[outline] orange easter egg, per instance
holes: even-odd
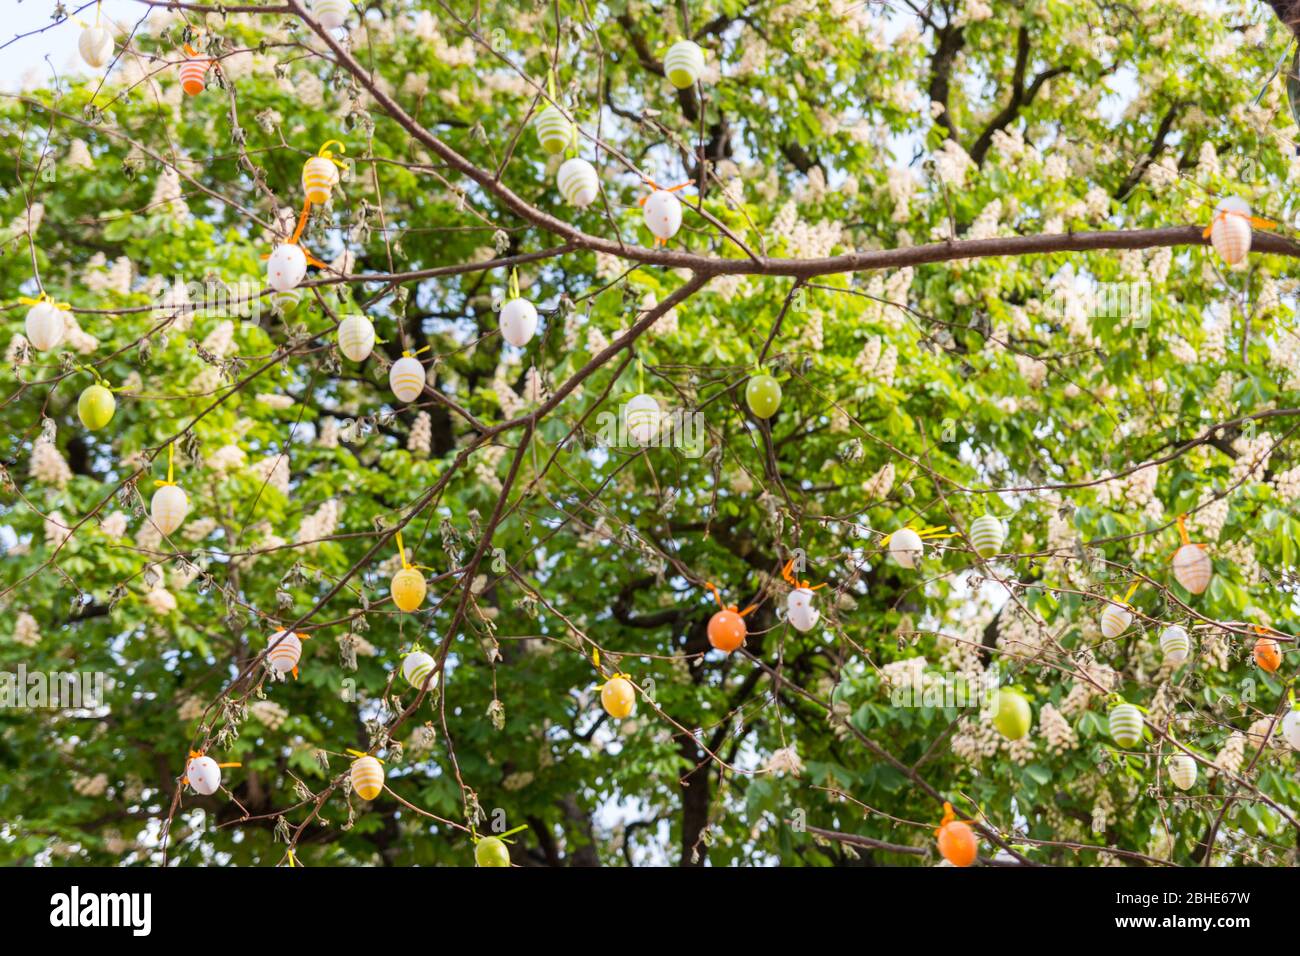
[[[1277,642],[1271,638],[1261,637],[1256,641],[1253,651],[1254,659],[1261,669],[1271,673],[1277,671],[1282,662],[1281,653]]]
[[[968,867],[976,861],[978,850],[978,842],[970,826],[962,821],[953,821],[940,828],[938,836],[938,847],[941,854],[948,862],[957,867]]]
[[[708,626],[708,638],[712,646],[727,653],[733,652],[743,644],[747,635],[747,628],[743,619],[733,607],[713,614]]]

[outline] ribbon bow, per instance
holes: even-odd
[[[38,297],[34,298],[24,296],[20,296],[18,300],[20,304],[32,306],[47,302],[56,308],[65,311],[71,310],[71,305],[68,303],[62,303],[55,301],[43,290]]]
[[[186,762],[187,768],[190,761],[206,756],[202,750],[189,750],[188,757]],[[220,768],[231,768],[243,766],[240,762],[226,762],[216,764]],[[181,784],[188,786],[190,782],[187,774],[181,777]]]
[[[814,591],[827,586],[826,581],[813,587],[810,581],[800,581],[795,578],[793,574],[793,568],[796,558],[791,558],[783,568],[781,573],[784,580],[793,588],[802,588]]]
[[[948,801],[944,801],[944,813],[940,823],[934,832],[937,837],[945,826],[955,822],[960,822],[970,825],[973,821],[967,820],[958,820],[952,804]]]
[[[713,583],[705,581],[704,586],[712,592],[720,608],[738,614],[743,617],[756,610],[759,605],[756,603],[748,607],[743,611],[739,611],[738,605],[726,605],[721,598],[719,590]]]
[[[1233,215],[1246,219],[1252,227],[1267,230],[1274,230],[1277,224],[1269,220],[1256,217],[1240,210],[1230,209],[1219,209],[1212,219],[1210,225],[1206,226],[1202,234],[1202,238],[1206,239],[1210,238],[1214,225],[1228,216]]]
[[[338,153],[346,153],[346,146],[340,141],[332,139],[326,141],[319,149],[317,156],[328,160],[341,169],[346,169],[347,167],[345,163],[335,158],[333,151],[328,148],[333,144],[338,145]]]
[[[945,531],[945,526],[932,526],[924,528],[916,528],[913,523],[909,523],[906,528],[914,531],[923,540],[936,540],[956,537],[958,533],[939,533]],[[893,535],[892,533],[882,539],[882,546],[887,546]]]
[[[381,763],[384,764],[384,760],[375,755],[359,751],[348,747],[345,752],[350,755],[359,758],[365,757],[369,756]]]
[[[177,483],[174,480],[174,442],[169,444],[168,449],[168,474],[166,480],[161,480],[155,479],[155,485],[159,487],[173,486]]]
[[[404,546],[401,532],[397,531],[394,535],[399,553],[399,557],[403,570],[413,569],[426,570],[434,570],[426,566],[412,564],[408,562],[406,555],[406,550]],[[409,356],[410,353],[402,353]]]

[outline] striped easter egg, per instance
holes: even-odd
[[[1127,607],[1109,603],[1101,615],[1100,628],[1103,636],[1108,639],[1116,638],[1126,631],[1132,622],[1134,616]]]
[[[499,319],[500,329],[503,337],[508,344],[520,348],[525,347],[535,334],[538,322],[538,314],[534,305],[526,299],[515,298],[506,302],[502,307]]]
[[[1170,625],[1163,629],[1159,638],[1159,644],[1165,660],[1174,665],[1180,665],[1188,656],[1190,652],[1190,641],[1187,631],[1179,625]]]
[[[1282,721],[1282,735],[1293,749],[1300,750],[1300,710],[1292,709],[1286,714]]]
[[[916,568],[924,552],[924,543],[917,532],[909,528],[903,528],[893,533],[890,537],[888,548],[890,553],[899,564],[907,568]]]
[[[974,520],[970,527],[970,540],[977,553],[983,558],[990,558],[1000,553],[1006,534],[1005,526],[1001,520],[994,516],[986,514]]]
[[[365,315],[353,314],[344,318],[340,323],[338,330],[338,346],[343,355],[355,362],[362,362],[371,355],[376,339],[376,333],[372,323]]]
[[[658,433],[661,413],[660,406],[654,398],[647,394],[638,394],[628,401],[624,407],[624,416],[629,437],[636,443],[642,445],[649,444]]]
[[[276,246],[267,261],[267,283],[274,291],[285,292],[296,288],[306,275],[307,263],[304,252],[296,243],[283,243]]]
[[[270,297],[273,312],[281,316],[286,316],[293,312],[302,300],[303,291],[299,289],[291,289],[282,292],[278,291],[273,292]]]
[[[350,6],[349,0],[313,0],[311,7],[311,13],[321,25],[327,29],[335,29],[342,25],[346,19]]]
[[[221,782],[221,769],[215,760],[206,756],[190,758],[186,766],[185,776],[191,788],[197,793],[204,795],[209,795],[216,792]]]
[[[1169,756],[1168,763],[1168,770],[1170,778],[1179,789],[1185,791],[1190,789],[1196,782],[1198,771],[1197,762],[1189,755],[1182,752]]]
[[[424,368],[416,358],[405,356],[393,363],[390,369],[389,380],[390,388],[399,402],[410,403],[420,396],[426,383],[426,374]]]
[[[537,115],[533,124],[540,144],[546,152],[553,155],[561,153],[573,139],[573,126],[561,110],[555,106],[547,104]]]
[[[1173,572],[1178,582],[1192,594],[1202,594],[1208,586],[1213,572],[1212,562],[1205,550],[1194,544],[1184,544],[1176,552],[1172,560]]]
[[[44,351],[57,347],[63,340],[66,330],[65,315],[52,302],[40,301],[27,312],[25,326],[26,337],[34,348]]]
[[[642,203],[643,218],[649,231],[658,239],[665,242],[675,236],[682,224],[683,211],[681,203],[675,194],[664,190],[656,190]]]
[[[1123,747],[1132,747],[1138,744],[1142,738],[1143,719],[1141,713],[1135,705],[1125,703],[1115,706],[1109,713],[1109,731],[1116,744]]]
[[[615,677],[606,683],[601,690],[601,702],[603,707],[610,716],[620,719],[630,716],[635,711],[635,691],[633,685],[623,677]]]
[[[363,799],[369,801],[377,797],[384,787],[384,772],[382,764],[375,757],[367,755],[356,759],[352,764],[350,770],[350,778],[352,789]]]
[[[573,206],[583,208],[591,204],[597,197],[599,190],[599,182],[595,168],[586,160],[579,158],[570,158],[561,165],[557,174],[557,185],[563,197]]]
[[[422,603],[427,593],[427,585],[423,576],[417,568],[403,568],[396,572],[390,583],[390,592],[397,607],[404,612],[412,612],[418,609]]]
[[[193,96],[204,91],[206,77],[211,61],[205,57],[191,57],[182,62],[179,66],[178,71],[183,91],[188,95]]]
[[[112,56],[114,48],[113,38],[109,30],[101,26],[88,26],[81,33],[78,40],[78,49],[81,56],[88,66],[97,69],[104,67]]]
[[[423,686],[425,680],[433,670],[435,662],[432,656],[422,651],[413,651],[405,656],[402,663],[402,673],[406,680],[414,687],[418,689]]]
[[[670,82],[678,89],[684,89],[693,85],[704,72],[704,53],[700,46],[692,41],[684,39],[676,42],[669,49],[664,59],[664,71]]]
[[[151,518],[158,531],[164,535],[170,535],[180,527],[188,513],[189,505],[186,493],[177,485],[164,485],[157,488],[151,499]]]
[[[313,156],[305,162],[302,172],[302,184],[307,200],[315,205],[323,205],[330,200],[332,189],[339,181],[339,170],[333,161],[321,156]]]
[[[268,641],[269,648],[266,658],[268,666],[277,674],[284,674],[294,670],[298,665],[302,651],[302,644],[298,636],[281,630],[274,633]]]
[[[1251,212],[1249,204],[1237,197],[1228,197],[1221,202],[1216,210],[1211,227],[1211,243],[1225,263],[1231,266],[1243,261],[1250,250],[1252,238],[1252,231],[1249,219]]]

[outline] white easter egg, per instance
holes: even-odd
[[[361,362],[368,358],[372,352],[376,338],[375,327],[365,315],[353,314],[345,317],[340,323],[338,330],[338,346],[343,355],[354,362]]]
[[[683,212],[681,203],[675,194],[664,190],[655,190],[643,203],[643,218],[650,232],[657,238],[664,241],[671,239],[678,231],[682,224]]]
[[[1164,628],[1160,634],[1159,643],[1165,660],[1174,665],[1178,665],[1185,661],[1190,652],[1190,640],[1187,631],[1179,625],[1171,625]]]
[[[327,29],[335,29],[343,25],[345,21],[350,8],[349,0],[313,0],[311,7],[311,13],[320,24]]]
[[[114,44],[111,32],[107,28],[100,26],[87,26],[81,33],[78,40],[78,49],[82,58],[88,66],[97,69],[104,67],[111,59],[114,49]]]
[[[269,667],[277,674],[285,674],[295,669],[299,662],[302,651],[302,645],[298,635],[281,630],[275,632],[268,641],[269,648],[266,659]]]
[[[180,527],[188,513],[189,505],[187,495],[178,485],[163,485],[156,489],[151,500],[151,515],[154,526],[164,535],[170,535]]]
[[[1180,790],[1189,790],[1196,782],[1198,771],[1196,760],[1186,753],[1177,753],[1168,758],[1168,770],[1170,778]]]
[[[1245,259],[1251,247],[1252,231],[1249,219],[1251,212],[1249,204],[1237,197],[1228,197],[1221,202],[1215,212],[1211,227],[1211,243],[1222,259],[1229,265],[1235,265]]]
[[[801,587],[796,587],[790,593],[787,598],[787,609],[789,610],[799,606],[806,607],[811,606],[815,596],[815,592],[811,588]]]
[[[1293,749],[1300,750],[1300,710],[1293,710],[1287,712],[1282,721],[1281,728],[1283,737]]]
[[[40,301],[27,312],[25,325],[26,337],[35,349],[45,351],[57,347],[63,340],[66,330],[65,315],[52,302]]]
[[[599,192],[599,182],[596,170],[589,161],[579,158],[570,158],[561,165],[557,174],[557,185],[562,195],[571,205],[580,208],[590,205],[596,198]]]
[[[538,323],[538,314],[534,305],[528,300],[521,298],[514,298],[504,303],[501,309],[499,323],[503,338],[510,345],[522,348],[534,337]]]
[[[809,603],[787,603],[787,617],[791,624],[800,632],[806,632],[815,627],[820,617],[820,611]]]
[[[888,546],[890,553],[899,564],[908,568],[916,568],[924,552],[924,542],[915,530],[908,528],[903,528],[893,533],[890,537]]]
[[[1193,594],[1202,594],[1207,588],[1213,572],[1212,562],[1205,550],[1194,544],[1184,544],[1176,551],[1172,561],[1173,570],[1175,577],[1181,585]]]
[[[1100,621],[1100,629],[1105,638],[1112,639],[1117,637],[1127,630],[1133,619],[1132,612],[1125,607],[1114,604],[1108,604],[1102,614]]]
[[[413,651],[405,656],[402,663],[402,673],[406,680],[415,688],[420,688],[434,667],[435,662],[432,656],[422,651]]]
[[[202,795],[209,795],[217,791],[221,782],[221,770],[216,761],[206,755],[189,759],[185,775],[191,788],[196,792]]]
[[[390,388],[397,399],[404,403],[412,402],[421,395],[426,383],[426,372],[418,360],[410,356],[404,356],[393,363],[390,369],[389,378]]]
[[[656,400],[648,394],[638,394],[629,400],[624,407],[624,413],[628,435],[638,444],[645,445],[650,443],[659,432],[661,409]]]
[[[303,251],[297,244],[283,243],[275,247],[267,262],[267,280],[272,289],[279,292],[285,292],[297,287],[306,275],[307,261]]]

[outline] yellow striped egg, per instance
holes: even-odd
[[[1138,744],[1142,738],[1143,721],[1141,713],[1136,706],[1126,703],[1116,705],[1109,713],[1109,727],[1110,733],[1115,743],[1122,747],[1132,747]]]
[[[193,96],[204,91],[206,77],[211,61],[205,57],[191,57],[183,61],[179,66],[178,71],[183,91],[188,95]]]
[[[278,292],[285,292],[296,288],[306,275],[307,263],[304,252],[297,244],[283,243],[276,246],[267,261],[267,281],[271,288]]]
[[[1165,660],[1174,665],[1178,665],[1185,661],[1190,652],[1190,641],[1187,631],[1179,625],[1169,625],[1162,630],[1159,640],[1160,647]]]
[[[984,558],[990,558],[1000,553],[1005,538],[1006,532],[1003,522],[995,516],[986,514],[974,520],[970,528],[970,540],[977,553]]]
[[[277,674],[285,674],[295,669],[299,662],[302,651],[302,643],[297,635],[280,630],[274,633],[268,641],[269,648],[266,658],[268,666]]]
[[[1172,561],[1174,575],[1180,584],[1192,594],[1202,594],[1207,588],[1213,572],[1212,562],[1204,549],[1194,544],[1184,544],[1176,551]]]
[[[65,314],[52,303],[47,301],[40,301],[29,309],[26,315],[25,328],[26,338],[35,349],[45,351],[57,347],[62,341],[66,332]]]
[[[311,13],[321,25],[327,29],[336,29],[344,23],[350,8],[349,0],[313,0],[311,7]]]
[[[604,685],[601,691],[601,704],[610,716],[621,719],[630,716],[635,708],[635,691],[633,685],[623,677],[615,677]]]
[[[521,298],[515,298],[506,302],[502,307],[499,320],[502,337],[510,345],[521,348],[526,346],[535,334],[538,322],[538,314],[534,305],[528,300]]]
[[[1125,632],[1133,620],[1133,615],[1127,607],[1115,604],[1108,604],[1102,614],[1100,620],[1100,628],[1104,638],[1113,639]]]
[[[412,651],[405,656],[402,663],[402,672],[405,679],[414,687],[418,689],[423,686],[425,680],[433,670],[435,662],[432,656],[422,651]]]
[[[579,158],[570,158],[561,165],[557,174],[557,185],[562,195],[571,205],[580,208],[590,205],[597,197],[599,190],[599,181],[595,168],[586,160]]]
[[[1186,753],[1177,753],[1168,758],[1168,770],[1170,778],[1179,789],[1185,791],[1190,789],[1196,783],[1198,768],[1195,759]]]
[[[426,383],[426,375],[424,367],[414,357],[404,356],[393,363],[390,369],[389,378],[390,389],[400,402],[410,403],[420,396]]]
[[[642,207],[643,217],[648,229],[656,238],[665,242],[675,236],[682,224],[683,212],[681,202],[674,193],[663,190],[656,190],[647,197]]]
[[[352,789],[363,799],[369,801],[375,799],[382,790],[384,783],[384,772],[382,764],[375,757],[367,755],[356,759],[352,764],[350,770],[350,778]]]
[[[100,26],[87,26],[81,33],[78,40],[78,49],[81,56],[88,66],[97,69],[104,67],[112,56],[114,49],[114,42],[110,32],[107,28]]]
[[[704,53],[700,46],[692,41],[684,39],[676,42],[669,49],[664,59],[664,71],[670,82],[678,89],[684,89],[693,85],[704,72]]]
[[[656,400],[648,394],[638,394],[629,400],[624,407],[624,414],[628,435],[636,444],[648,445],[659,432],[661,409]]]
[[[1237,197],[1228,197],[1221,202],[1216,210],[1211,227],[1211,243],[1225,263],[1231,266],[1239,263],[1245,259],[1251,247],[1252,229],[1249,219],[1251,212],[1249,204]]]
[[[1283,737],[1293,749],[1300,750],[1300,710],[1291,709],[1283,718],[1281,728]]]
[[[420,607],[427,593],[427,585],[423,576],[418,569],[411,567],[399,569],[393,577],[390,584],[390,592],[397,607],[404,612],[413,612]]]
[[[221,769],[215,760],[207,756],[191,757],[186,766],[185,776],[191,788],[197,793],[204,795],[215,793],[220,786],[221,780]]]
[[[370,356],[376,340],[376,333],[372,323],[365,315],[353,314],[345,317],[340,323],[338,330],[338,345],[341,352],[351,361],[362,362]]]
[[[924,542],[915,530],[908,528],[903,528],[891,534],[888,546],[889,552],[900,565],[907,568],[916,568],[924,552]]]
[[[533,124],[540,144],[546,152],[553,155],[561,153],[573,139],[573,126],[561,110],[549,104],[537,114]]]
[[[331,160],[321,156],[313,156],[305,162],[302,172],[302,184],[307,200],[315,205],[322,205],[330,201],[332,189],[339,181],[338,167]]]
[[[163,485],[156,489],[151,500],[151,516],[153,523],[160,533],[166,536],[176,531],[186,518],[189,507],[187,495],[181,488],[175,485]]]

